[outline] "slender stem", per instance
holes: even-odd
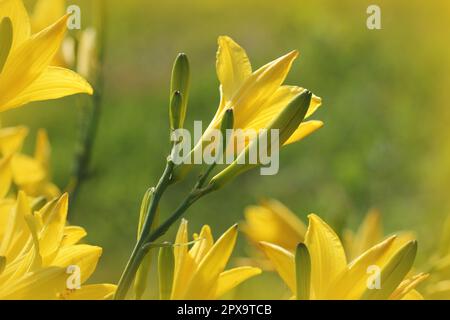
[[[196,185],[194,189],[182,203],[170,217],[155,230],[148,234],[142,232],[141,237],[136,245],[119,282],[115,297],[116,300],[125,299],[127,293],[138,269],[149,248],[148,244],[149,244],[157,240],[165,234],[170,228],[186,211],[189,207],[201,198],[214,190],[213,188],[208,188],[198,189]]]
[[[74,158],[74,163],[70,180],[66,189],[71,195],[71,206],[74,206],[81,187],[88,175],[89,168],[100,121],[103,98],[104,81],[105,79],[103,65],[105,58],[105,50],[104,50],[106,38],[105,30],[106,18],[106,9],[104,0],[96,1],[94,10],[98,13],[96,17],[98,21],[96,21],[97,37],[97,54],[96,59],[97,61],[95,73],[91,82],[94,87],[94,92],[90,102],[91,106],[85,106],[81,116],[80,125],[80,133]],[[76,62],[78,59],[78,47],[76,50]],[[74,210],[69,211],[73,218]]]

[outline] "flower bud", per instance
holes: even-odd
[[[181,105],[178,111],[178,115],[171,115],[171,121],[173,116],[179,120],[175,124],[175,128],[182,128],[184,124],[189,94],[190,82],[190,67],[188,59],[186,54],[180,53],[175,60],[172,72],[171,84],[170,95],[172,106],[172,100],[174,92],[178,91],[181,95],[182,99]]]
[[[291,136],[296,130],[305,118],[312,98],[312,93],[306,90],[297,96],[287,105],[267,128],[267,144],[268,152],[271,152],[271,148],[274,143],[278,144],[280,148]],[[220,188],[240,174],[259,165],[257,164],[239,164],[246,162],[241,160],[243,157],[248,160],[251,149],[259,142],[255,139],[249,143],[247,147],[240,153],[235,161],[216,176],[211,179],[210,185],[216,189]],[[276,138],[272,136],[272,130],[278,130],[279,132]]]
[[[173,246],[163,246],[160,250],[158,260],[159,285],[160,295],[160,300],[169,300],[171,295],[172,287],[174,276],[175,260]]]

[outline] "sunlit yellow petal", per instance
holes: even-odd
[[[311,283],[313,290],[312,294],[314,297],[319,299],[325,296],[331,283],[336,279],[339,274],[345,270],[347,265],[346,258],[341,242],[335,232],[323,221],[317,216],[313,214],[309,216],[309,227],[306,236],[305,243],[309,251],[311,259]]]
[[[8,155],[17,152],[21,150],[24,140],[28,134],[28,128],[21,126],[13,127],[0,129],[0,153],[4,155]]]
[[[426,280],[429,276],[428,274],[421,273],[403,281],[390,297],[391,300],[401,300],[417,287],[419,284]]]
[[[416,290],[412,290],[406,294],[402,299],[403,300],[424,300],[424,297]]]
[[[42,73],[47,67],[58,50],[64,36],[66,29],[67,15],[53,25],[33,36],[22,44],[14,51],[10,55],[4,67],[3,71],[0,75],[0,91],[2,94],[0,97],[0,111],[2,111],[19,106],[11,102],[14,98],[39,78]]]
[[[32,273],[27,274],[24,278],[11,283],[10,285],[2,287],[0,290],[0,298],[6,300],[20,300],[24,299],[43,300],[49,300],[56,299],[59,292],[63,291],[65,288],[67,275],[65,268],[52,267],[44,268]]]
[[[224,269],[229,259],[235,244],[237,236],[237,226],[233,226],[220,237],[211,249],[202,260],[190,282],[186,291],[186,297],[195,300],[199,299],[212,298],[216,289],[214,286],[220,274]]]
[[[83,228],[75,226],[66,226],[64,229],[64,233],[62,241],[61,246],[66,246],[73,245],[77,243],[87,235],[86,231]]]
[[[290,289],[295,296],[296,292],[296,282],[295,263],[295,259],[293,254],[285,249],[279,246],[270,243],[264,242],[260,242],[261,247],[264,252],[272,263],[280,276]]]
[[[109,284],[97,284],[93,285],[89,285],[83,286],[80,289],[67,291],[59,296],[60,299],[67,300],[105,300],[110,298],[112,294],[116,291],[117,286]]]
[[[38,0],[34,8],[33,14],[31,19],[32,29],[36,32],[40,31],[40,30],[44,29],[59,19],[60,17],[64,15],[65,11],[65,0]]]
[[[76,266],[80,268],[81,283],[84,283],[92,274],[95,270],[99,259],[102,253],[102,248],[94,246],[86,245],[75,245],[64,247],[59,250],[57,255],[50,265],[65,268],[69,266]]]
[[[52,210],[45,222],[45,225],[40,235],[40,244],[42,257],[45,259],[51,259],[57,252],[61,245],[63,238],[65,229],[65,225],[67,216],[68,204],[68,195],[64,194],[58,201]]]
[[[364,253],[349,265],[346,271],[339,275],[334,283],[330,287],[327,294],[327,298],[332,299],[344,299],[353,300],[360,299],[363,294],[367,289],[367,282],[370,275],[368,272],[368,268],[373,265],[377,266],[381,269],[383,267],[389,253],[389,251],[396,237],[392,237],[373,247]]]
[[[200,262],[211,248],[212,248],[213,244],[213,239],[210,227],[206,225],[202,227],[202,229],[196,240],[196,242],[192,248],[189,252],[190,255],[196,264],[199,264]]]
[[[246,280],[257,275],[261,273],[261,270],[258,268],[243,266],[245,267],[240,267],[232,269],[226,271],[221,273],[218,280],[218,285],[216,290],[215,297],[219,298]]]
[[[45,178],[46,173],[43,167],[34,159],[25,155],[21,154],[17,154],[13,156],[11,164],[14,182],[18,185],[22,185],[34,183],[38,182]]]
[[[298,128],[285,143],[284,145],[288,145],[299,141],[307,137],[324,126],[324,123],[321,121],[313,120],[312,120],[301,123]]]
[[[9,191],[12,180],[12,172],[10,164],[10,157],[0,159],[0,199],[2,199],[6,196]],[[0,216],[0,220],[1,222],[1,218]]]
[[[13,27],[13,39],[12,50],[14,50],[26,40],[30,37],[30,23],[27,12],[21,0],[4,0],[0,2],[0,21],[6,17],[10,17]]]
[[[251,65],[244,49],[241,47],[229,37],[225,36],[221,36],[218,40],[219,49],[217,55],[217,63],[216,67],[218,76],[222,86],[222,92],[225,102],[230,101],[234,95],[245,81],[251,75],[252,71]]]
[[[71,70],[58,67],[47,67],[47,69],[29,86],[8,103],[11,107],[23,105],[35,101],[50,100],[81,93],[93,94],[93,90],[89,83],[79,75]]]

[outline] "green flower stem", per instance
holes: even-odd
[[[168,219],[152,232],[151,231],[151,224],[154,217],[153,211],[156,211],[160,199],[164,191],[171,183],[171,175],[173,168],[173,164],[169,161],[164,174],[163,175],[155,190],[155,194],[149,209],[149,213],[144,224],[144,227],[140,237],[134,249],[125,269],[119,282],[115,297],[116,300],[121,300],[126,298],[126,295],[134,279],[136,273],[143,259],[146,255],[151,246],[151,244],[163,236],[177,220],[181,218],[188,208],[201,198],[206,195],[215,190],[211,187],[201,188],[201,181],[199,181],[189,195]]]

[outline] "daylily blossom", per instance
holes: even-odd
[[[422,296],[414,288],[428,277],[425,273],[412,276],[408,276],[416,256],[417,246],[415,241],[404,242],[393,236],[374,246],[352,261],[348,263],[342,244],[335,232],[323,221],[318,216],[311,214],[309,218],[309,224],[304,243],[298,246],[303,248],[301,256],[298,249],[296,255],[281,247],[267,242],[260,243],[262,249],[275,266],[275,268],[296,298],[311,299],[347,299],[351,300],[360,299],[422,299]],[[380,286],[374,288],[369,285],[374,274],[368,272],[374,265],[379,271]]]
[[[68,16],[64,16],[47,28],[31,36],[30,20],[21,0],[1,0],[0,5],[0,91],[0,112],[21,106],[32,101],[49,100],[79,93],[93,94],[92,88],[83,78],[73,71],[59,67],[51,66],[51,62],[57,53],[64,38]]]
[[[175,260],[173,285],[172,288],[171,299],[177,300],[186,299],[191,300],[218,299],[244,281],[260,273],[261,269],[245,266],[224,271],[234,248],[237,236],[237,225],[228,229],[215,243],[209,226],[204,226],[199,234],[194,236],[195,244],[188,250],[188,222],[183,220],[179,228],[176,238],[174,249]]]
[[[68,205],[68,198],[66,194],[37,210],[32,207],[38,205],[33,198],[29,198],[24,192],[19,192],[17,200],[0,198],[0,299],[73,299],[77,300],[90,299],[105,299],[111,296],[115,290],[115,286],[107,284],[83,285],[94,271],[102,252],[101,248],[94,246],[77,243],[87,235],[83,228],[72,226],[66,226],[66,220]],[[74,287],[68,287],[68,282],[71,272],[78,272],[78,285],[75,274]],[[8,178],[3,177],[5,173],[0,166],[0,182],[7,182]],[[76,269],[71,270],[75,265]]]
[[[220,103],[217,111],[213,119],[190,156],[194,154],[211,139],[211,133],[213,129],[219,129],[221,125],[223,116],[228,109],[233,109],[234,119],[233,129],[248,130],[259,132],[264,129],[271,129],[271,125],[288,109],[290,104],[306,90],[297,86],[288,86],[283,84],[291,68],[293,62],[299,55],[298,51],[293,51],[269,63],[254,72],[244,49],[228,36],[222,36],[217,40],[219,45],[216,68],[218,77],[220,81]],[[323,122],[314,120],[303,122],[304,118],[308,118],[321,106],[321,98],[312,95],[308,110],[299,119],[295,119],[299,106],[294,106],[291,112],[284,115],[287,119],[278,123],[291,124],[295,121],[296,126],[292,128],[274,128],[286,133],[279,143],[284,146],[301,140],[323,126]],[[237,146],[231,143],[237,156],[253,141],[246,141],[245,145]],[[189,169],[190,165],[185,165],[175,171],[177,177],[182,177]]]
[[[241,226],[243,232],[253,244],[257,244],[261,241],[269,242],[280,246],[294,253],[298,243],[303,242],[306,233],[307,227],[296,215],[280,202],[272,199],[262,201],[260,205],[246,208],[245,213],[245,221]]]

